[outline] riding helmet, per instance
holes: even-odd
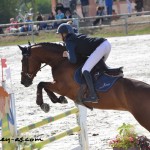
[[[66,23],[63,23],[60,25],[59,26],[56,33],[58,34],[61,33],[59,34],[68,33],[66,34],[70,33],[74,33],[74,31],[71,25]]]

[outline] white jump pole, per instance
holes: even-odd
[[[77,115],[77,122],[81,129],[80,131],[79,138],[81,149],[82,150],[89,150],[88,136],[87,131],[87,123],[86,125],[87,119],[87,108],[81,105],[77,105],[78,110],[79,108],[79,113]]]

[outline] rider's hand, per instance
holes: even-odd
[[[63,53],[63,57],[68,57],[68,55],[69,55],[67,51],[64,51]]]

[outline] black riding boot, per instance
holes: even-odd
[[[82,102],[89,102],[98,103],[98,99],[99,99],[96,94],[93,83],[92,77],[90,73],[91,72],[85,71],[83,73],[85,79],[90,93],[88,97],[83,99]]]

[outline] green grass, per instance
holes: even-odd
[[[138,34],[139,35],[150,34],[150,26],[143,29],[139,30],[133,30],[129,32],[129,35],[137,35]]]
[[[125,28],[113,28],[109,27],[111,28],[97,29],[95,29],[80,31],[91,36],[96,37],[115,37],[126,36],[124,29]],[[0,37],[0,46],[17,45],[27,44],[29,40],[30,41],[33,42],[32,37],[33,36],[8,36],[4,37]],[[54,32],[50,32],[48,33],[44,32],[40,32],[38,36],[36,34],[34,37],[34,41],[35,43],[44,42],[52,42],[61,41],[61,38]],[[131,28],[129,27],[128,35],[139,35],[150,34],[150,25],[147,26],[138,28],[131,27],[133,28]]]

